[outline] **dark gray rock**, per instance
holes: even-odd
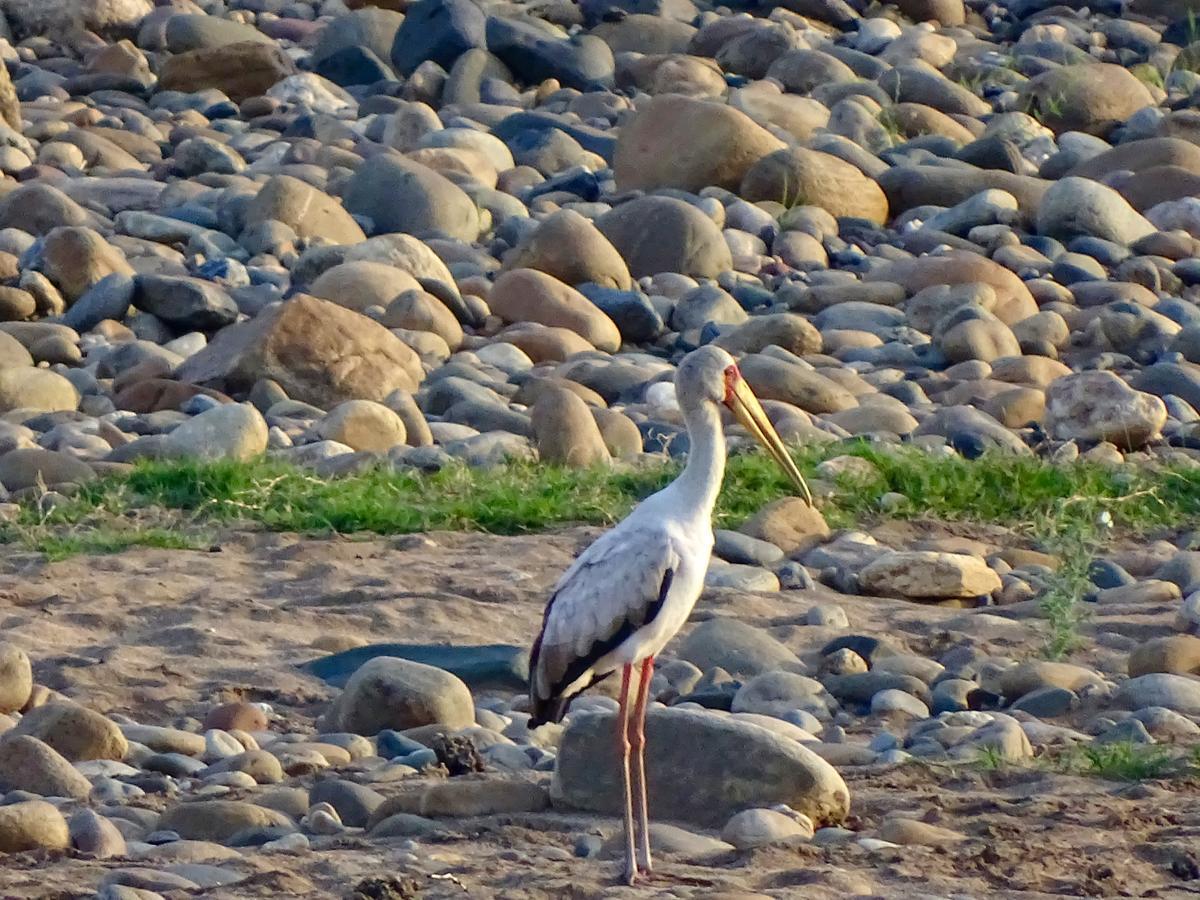
[[[187,330],[214,330],[234,322],[238,314],[237,307],[227,293],[215,284],[194,278],[156,275],[137,275],[134,280],[133,305],[138,309],[152,314],[168,324]]]
[[[133,278],[119,273],[114,273],[103,278],[84,293],[67,311],[63,318],[63,323],[81,333],[90,330],[102,321],[108,319],[120,321],[124,318],[132,303],[135,291],[135,282]]]
[[[391,50],[391,61],[398,74],[408,77],[422,63],[429,60],[449,70],[461,54],[473,48],[486,46],[486,16],[478,6],[470,0],[418,0],[407,9],[404,21],[397,30]]]
[[[493,17],[487,19],[486,36],[488,50],[504,63],[519,80],[532,84],[551,78],[558,79],[564,86],[584,90],[612,87],[615,65],[611,49],[601,38],[585,34],[566,39],[554,36],[539,20]]]

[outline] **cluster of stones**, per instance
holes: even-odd
[[[350,836],[401,846],[400,864],[421,872],[420,841],[460,835],[476,817],[551,811],[618,812],[619,778],[612,732],[616,703],[605,695],[578,698],[566,723],[529,730],[527,697],[497,688],[486,672],[469,684],[443,667],[379,656],[357,669],[314,724],[306,728],[275,716],[268,705],[238,701],[200,707],[202,718],[177,718],[167,726],[100,712],[37,683],[29,657],[12,644],[0,644],[0,853],[66,849],[111,863],[95,894],[103,900],[150,900],[163,894],[234,884],[252,873],[256,855],[317,853]],[[1074,664],[1010,659],[995,652],[988,637],[1025,624],[972,611],[945,625],[949,634],[974,635],[937,654],[911,654],[899,642],[856,633],[841,605],[813,604],[799,627],[787,626],[788,642],[735,618],[718,616],[691,628],[660,662],[650,686],[646,764],[655,789],[654,845],[676,858],[720,864],[733,853],[770,843],[856,844],[868,850],[965,841],[970,835],[900,816],[854,830],[844,827],[852,798],[838,769],[893,766],[915,759],[977,762],[982,758],[1017,762],[1073,745],[1192,743],[1200,734],[1200,555],[1164,543],[1100,559],[1092,572],[1100,608],[1144,610],[1155,600],[1180,608],[1175,634],[1128,643],[1124,672],[1104,672]],[[906,585],[959,583],[980,592],[992,570],[968,553],[884,550],[860,570],[874,590],[904,596]],[[589,831],[578,834],[574,847],[547,846],[548,858],[620,855],[619,834],[606,841]],[[345,640],[320,639],[314,649],[346,649]],[[1055,560],[1028,558],[1017,566],[1051,568]]]
[[[1145,0],[1126,16],[954,0],[908,0],[869,18],[845,0],[788,0],[750,15],[678,1],[624,8],[620,0],[514,8],[454,0],[344,7],[342,0],[58,3],[12,3],[0,108],[0,410],[4,415],[0,481],[9,492],[66,486],[148,455],[243,459],[265,453],[336,472],[379,462],[431,470],[456,457],[478,466],[522,456],[579,466],[687,448],[669,382],[681,353],[710,341],[733,351],[786,439],[810,443],[862,435],[973,455],[988,449],[1113,461],[1142,454],[1188,457],[1200,405],[1200,321],[1192,301],[1200,275],[1197,125],[1192,107],[1194,34]]]

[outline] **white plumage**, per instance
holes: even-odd
[[[652,662],[687,619],[701,593],[713,546],[712,512],[723,477],[726,455],[719,405],[727,405],[752,435],[764,444],[811,503],[806,485],[728,353],[710,345],[686,356],[676,374],[676,392],[687,426],[691,446],[683,473],[672,483],[640,504],[626,519],[587,548],[558,581],[546,608],[542,629],[531,651],[530,693],[532,704],[531,727],[562,718],[572,698],[599,679],[621,669],[622,683],[617,735],[622,758],[625,793],[626,880],[632,883],[640,870],[634,847],[629,759],[631,747],[637,750],[641,871],[650,872],[642,729]],[[628,707],[633,666],[641,664],[632,719]]]

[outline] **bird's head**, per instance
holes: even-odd
[[[727,407],[746,430],[773,457],[807,502],[812,505],[812,496],[805,481],[755,395],[743,377],[733,357],[723,349],[712,345],[708,345],[688,354],[681,362],[676,374],[676,391],[680,407],[686,412],[706,403],[721,404]]]

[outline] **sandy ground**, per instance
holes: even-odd
[[[240,698],[271,703],[280,718],[274,728],[308,731],[335,691],[294,667],[318,655],[313,641],[336,634],[371,642],[527,643],[537,627],[547,588],[597,530],[580,528],[549,535],[510,538],[452,534],[369,540],[311,540],[290,535],[229,533],[211,553],[137,549],[114,556],[74,558],[49,565],[37,554],[7,552],[0,564],[0,634],[29,651],[39,681],[101,711],[152,724],[178,724],[223,700]],[[976,767],[915,765],[890,770],[842,768],[852,793],[852,828],[868,831],[898,812],[965,833],[969,840],[951,847],[869,851],[855,845],[778,847],[728,855],[702,867],[665,856],[654,883],[630,889],[615,884],[616,863],[570,857],[576,835],[591,829],[610,834],[618,824],[611,820],[549,813],[446,822],[445,834],[422,848],[415,876],[423,898],[552,898],[769,896],[782,898],[907,897],[1190,897],[1199,895],[1200,823],[1200,782],[1178,781],[1131,785],[1052,773],[1045,766],[989,773]],[[843,605],[854,631],[883,636],[911,652],[934,654],[969,639],[995,654],[1022,657],[1035,654],[1044,639],[1030,608],[968,612],[818,591],[805,593],[705,595],[692,621],[729,614],[765,628],[805,658],[836,633],[802,624],[810,605],[832,601]],[[210,898],[345,897],[361,879],[400,873],[401,843],[340,837],[317,839],[305,854],[254,854],[224,865],[252,876],[236,886],[205,891]],[[129,862],[24,855],[6,858],[0,870],[0,898],[70,898],[90,896],[103,872]],[[1142,604],[1136,608],[1097,607],[1085,628],[1086,645],[1075,658],[1104,671],[1119,671],[1135,641],[1170,631],[1170,609]]]

